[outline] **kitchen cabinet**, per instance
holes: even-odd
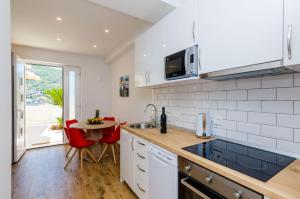
[[[121,129],[120,148],[120,157],[121,181],[125,181],[132,190],[134,190],[135,186],[134,185],[134,148],[133,144],[134,140],[134,136],[126,131],[126,130]]]
[[[199,32],[199,43],[200,73],[210,72],[239,67],[258,64],[275,61],[282,60],[283,16],[283,0],[225,0],[199,0],[198,14]],[[294,15],[296,19],[296,10]]]
[[[187,0],[181,2],[177,8],[168,15],[154,25],[135,40],[135,87],[142,87],[156,85],[165,83],[164,60],[166,56],[177,52],[197,44],[198,28],[197,21],[197,0]]]
[[[135,187],[134,191],[140,199],[145,199],[149,198],[149,174],[150,176],[149,167],[149,143],[145,140],[136,136],[135,135],[134,146],[135,151],[134,162],[134,169]]]
[[[300,20],[299,13],[300,1],[294,0],[284,0],[284,51],[283,49],[284,55],[284,65],[287,66],[299,65],[300,63]]]
[[[149,143],[145,140],[126,131],[126,130],[122,129],[121,132],[120,147],[120,151],[121,181],[125,181],[128,185],[135,193],[140,199],[149,199],[149,174],[150,176],[149,169]]]
[[[166,44],[165,52],[165,56],[170,55],[197,44],[198,42],[198,29],[197,16],[198,0],[186,0],[181,2],[177,8],[163,19],[166,25],[165,28],[166,39],[165,46]]]

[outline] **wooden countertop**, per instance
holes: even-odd
[[[231,169],[181,149],[184,147],[207,141],[196,137],[193,132],[185,129],[174,127],[168,127],[168,134],[161,134],[158,128],[154,129],[133,129],[127,125],[121,127],[131,133],[136,135],[150,142],[168,150],[193,162],[213,171],[254,190],[272,199],[300,199],[300,160],[298,159],[296,160],[268,181],[267,182],[263,182]]]

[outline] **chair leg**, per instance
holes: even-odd
[[[86,148],[86,150],[87,154],[91,157],[94,162],[97,163],[97,161],[94,156],[90,151],[90,150]]]
[[[83,170],[83,149],[80,149],[80,169],[82,173]]]
[[[101,160],[109,145],[107,144],[101,154],[97,162],[101,162],[99,161]]]
[[[66,164],[64,168],[65,169],[67,169],[68,166],[75,155],[77,153],[78,149],[76,149],[74,153],[72,155],[68,162]]]
[[[70,148],[67,153],[66,155],[66,159],[71,151],[72,151],[73,147],[70,147]]]
[[[113,155],[114,162],[116,165],[116,158],[115,153],[114,146],[115,145],[111,144],[111,147]]]

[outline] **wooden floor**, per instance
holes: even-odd
[[[53,147],[49,147],[27,151],[25,155],[18,164],[13,165],[12,172],[12,199],[135,199],[137,198],[131,191],[126,184],[120,182],[119,165],[114,165],[113,160],[109,153],[101,160],[100,164],[84,162],[84,169],[82,173],[80,172],[79,163],[79,158],[74,158],[69,166],[68,170],[64,170],[64,165],[66,162],[65,155],[67,151],[67,147],[63,146],[55,146]],[[117,154],[117,160],[119,160],[119,155]],[[118,154],[119,150],[116,150]]]

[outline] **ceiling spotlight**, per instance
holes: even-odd
[[[58,21],[62,21],[62,18],[60,17],[56,17],[57,22]]]
[[[93,45],[94,48],[97,48],[97,45]]]
[[[166,45],[167,44],[162,44],[162,48],[163,46],[165,49]]]
[[[146,55],[148,54],[143,54],[144,57],[148,56]]]
[[[61,39],[59,38],[55,39],[58,41],[61,41]]]
[[[109,33],[109,29],[105,29],[105,33]]]

